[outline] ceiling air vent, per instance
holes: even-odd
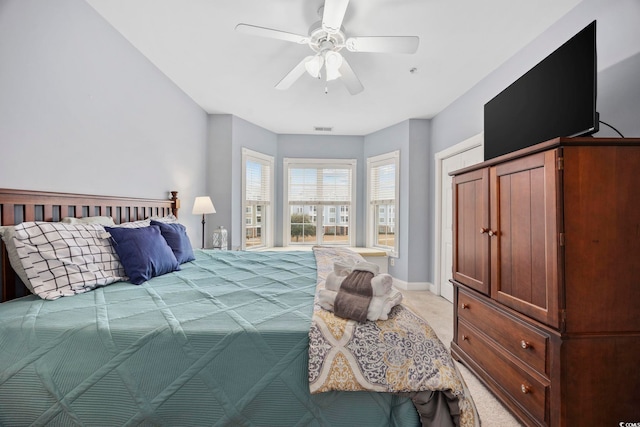
[[[314,130],[318,132],[330,132],[332,131],[332,127],[314,127]]]

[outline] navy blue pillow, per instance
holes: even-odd
[[[195,260],[193,249],[186,231],[186,227],[179,223],[167,223],[151,220],[151,224],[159,227],[162,235],[165,239],[167,243],[171,248],[179,264]]]
[[[111,234],[114,248],[119,257],[130,282],[137,285],[141,284],[153,277],[181,269],[173,252],[162,235],[158,226],[151,226],[140,228],[124,228],[104,227]]]

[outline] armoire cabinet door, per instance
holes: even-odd
[[[488,168],[485,168],[453,177],[453,210],[454,214],[453,235],[454,246],[453,261],[453,279],[459,282],[488,295],[490,290],[489,279],[489,176]]]
[[[560,187],[558,165],[559,150],[550,150],[507,162],[490,168],[490,227],[493,233],[491,240],[491,297],[505,305],[555,328],[560,328],[559,301],[559,231],[561,216],[557,210]]]

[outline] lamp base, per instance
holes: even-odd
[[[205,216],[203,213],[202,218],[202,249],[206,248],[205,247]]]

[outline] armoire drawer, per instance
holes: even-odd
[[[544,375],[548,375],[546,362],[548,351],[548,337],[529,326],[488,305],[479,298],[459,288],[458,299],[458,317],[464,319],[470,324],[482,331],[523,362]]]
[[[488,343],[485,338],[473,328],[466,324],[464,320],[459,320],[457,340],[458,346],[481,366],[493,380],[499,384],[513,399],[535,419],[544,425],[545,421],[545,403],[548,386],[513,363],[507,355]]]

